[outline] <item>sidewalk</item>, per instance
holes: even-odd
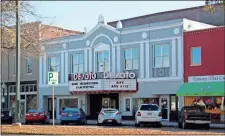
[[[177,127],[177,122],[162,121],[162,125],[165,127]],[[214,129],[225,129],[225,124],[210,124],[210,127]],[[122,125],[129,126],[134,126],[135,122],[134,124],[134,121],[130,120],[123,120],[122,123]],[[97,125],[97,120],[89,120],[86,122],[90,125]],[[55,120],[55,123],[58,124],[60,123],[60,120]],[[50,122],[52,122],[51,120]]]

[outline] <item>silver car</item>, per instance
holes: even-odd
[[[98,117],[98,125],[107,124],[114,124],[121,125],[122,120],[121,113],[118,109],[108,108],[103,108],[99,114]]]

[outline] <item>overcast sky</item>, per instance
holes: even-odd
[[[104,16],[106,22],[129,18],[148,14],[166,11],[172,10],[192,7],[204,5],[204,1],[101,1],[103,2],[97,1],[35,1],[31,3],[34,4],[39,14],[45,17],[51,17],[41,21],[45,24],[50,24],[68,29],[83,31],[86,26],[88,31],[94,27],[97,23],[97,19],[100,14]],[[28,17],[29,20],[34,21],[34,18]]]

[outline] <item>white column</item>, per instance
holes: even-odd
[[[39,62],[39,84],[43,84],[43,66],[42,65],[43,61],[43,57],[41,56],[40,55]]]
[[[68,74],[69,66],[68,68],[69,64],[68,62],[69,60],[68,50],[67,52],[66,50],[65,55],[65,71],[64,69],[65,72],[65,76],[64,74],[65,80],[64,78],[65,83],[68,83]]]
[[[171,53],[172,57],[172,77],[175,77],[176,75],[176,64],[177,66],[176,61],[176,41],[174,38],[172,41],[172,55]]]
[[[88,50],[86,48],[84,51],[84,72],[88,72],[88,57],[87,59],[88,56],[88,52],[87,54]]]
[[[92,58],[93,60],[92,56],[93,57],[92,53],[92,49],[89,49],[89,72],[92,72]],[[94,57],[94,59],[95,59],[95,58]]]
[[[115,57],[116,53],[116,49],[115,48],[117,47],[113,46],[112,49],[112,53],[111,51],[112,55],[112,60],[111,58],[112,65],[111,63],[112,68],[112,72],[115,72],[116,70],[116,66],[115,68],[116,62],[116,55]],[[118,60],[117,59],[117,61],[118,61]]]
[[[61,53],[61,64],[60,77],[61,82],[59,83],[64,83],[64,53],[65,52]]]
[[[182,71],[183,71],[182,68],[183,64],[183,60],[182,53],[183,55],[182,47],[181,38],[176,39],[178,40],[177,44],[178,43],[177,47],[178,45],[178,54],[177,59],[178,57],[178,75],[179,77],[183,76]]]
[[[47,71],[48,73],[47,66],[47,61],[48,57],[44,57],[43,60],[43,84],[47,84],[46,79],[47,81]]]
[[[140,45],[140,78],[144,78],[144,45],[142,42]]]
[[[59,98],[56,98],[56,119],[60,119],[60,110],[62,109],[59,109],[59,104],[60,106],[59,102]]]
[[[117,62],[117,72],[120,72],[121,67],[120,63],[121,65],[121,50],[120,46],[117,46],[117,60],[116,58]]]
[[[149,63],[150,59],[149,61],[150,57],[150,52],[149,51],[150,47],[149,49],[149,44],[147,41],[145,45],[146,45],[145,51],[146,53],[145,52],[146,56],[146,67],[145,65],[146,69],[146,73],[145,71],[146,78],[150,78],[150,70],[149,65],[150,67]]]

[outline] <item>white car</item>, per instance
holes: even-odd
[[[107,124],[114,124],[121,125],[122,119],[121,114],[118,109],[108,108],[103,108],[99,114],[98,117],[98,125]]]
[[[158,106],[159,105],[153,104],[141,104],[138,109],[135,115],[135,125],[136,127],[140,127],[141,124],[152,124],[159,127],[162,127],[162,114]]]

